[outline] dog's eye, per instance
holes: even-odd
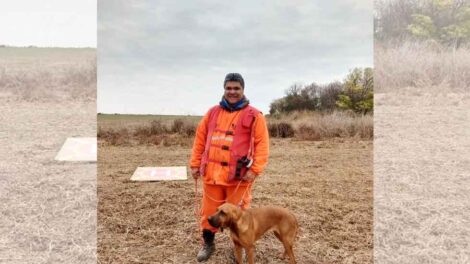
[[[220,215],[224,215],[222,216],[226,215],[224,211],[220,211]]]

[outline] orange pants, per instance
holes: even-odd
[[[237,186],[232,186],[214,185],[203,183],[203,192],[201,212],[201,228],[210,230],[215,233],[218,229],[211,226],[208,222],[208,217],[216,213],[218,207],[224,203],[223,201],[227,199],[227,202],[237,205],[242,202],[241,208],[245,209],[249,207],[252,199],[251,192],[251,185],[249,186],[240,185],[237,190]]]

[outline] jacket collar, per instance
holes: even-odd
[[[233,104],[230,104],[222,95],[222,99],[219,104],[224,109],[230,112],[232,112],[240,110],[247,106],[249,104],[249,100],[244,96],[243,97],[241,100]]]

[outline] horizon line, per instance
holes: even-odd
[[[0,44],[0,48],[84,48],[97,49],[97,47],[87,46],[47,46],[31,45],[21,46],[5,44]]]

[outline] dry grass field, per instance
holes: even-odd
[[[183,146],[192,144],[192,138],[195,133],[198,122],[202,116],[175,116],[153,115],[105,114],[98,114],[99,123],[98,128],[98,137],[103,140],[113,145],[127,145],[146,144],[163,145],[167,146],[174,145],[178,145]],[[345,111],[336,111],[323,113],[310,111],[298,111],[275,116],[266,116],[270,137],[283,138],[293,138],[301,140],[324,140],[338,137],[371,140],[373,137],[373,116],[370,114],[363,115]]]
[[[62,102],[71,101],[96,102],[96,50],[91,48],[30,48],[8,47],[0,47],[0,88],[1,86],[0,98],[7,100],[17,100],[33,102]]]
[[[188,116],[154,115],[142,115],[120,114],[98,114],[99,124],[99,128],[104,131],[113,130],[118,130],[124,128],[132,130],[145,126],[149,124],[153,121],[158,121],[167,126],[171,126],[175,119],[180,119],[197,126],[197,122],[200,120],[201,116]]]
[[[455,50],[450,47],[431,41],[420,42],[409,41],[393,45],[377,43],[374,50],[375,70],[374,80],[380,93],[375,93],[374,141],[374,260],[378,263],[470,263],[470,226],[468,214],[470,207],[469,187],[470,183],[470,111],[470,50],[468,43]]]
[[[77,163],[57,162],[53,159],[68,136],[96,136],[96,102],[92,94],[96,92],[96,65],[91,64],[96,58],[96,49],[19,48],[0,48],[0,141],[2,145],[0,152],[0,263],[35,263],[96,263],[96,163]]]
[[[469,220],[470,198],[469,188],[470,184],[470,117],[469,112],[470,94],[452,93],[450,89],[440,94],[425,93],[421,94],[388,93],[376,95],[376,114],[374,150],[374,256],[377,263],[470,263],[470,224]]]
[[[418,42],[414,41],[404,41],[403,43],[397,44],[387,44],[376,42],[374,48],[374,60],[375,70],[374,74],[375,92],[410,91],[415,94],[431,92],[435,93],[450,92],[470,92],[470,46],[467,44],[456,50],[433,41]]]
[[[264,174],[255,184],[252,206],[277,205],[289,208],[298,217],[301,229],[295,247],[295,252],[299,263],[372,263],[373,240],[372,229],[373,210],[372,205],[372,140],[334,138],[323,141],[310,141],[277,138],[271,140],[270,162]],[[201,242],[194,213],[194,181],[134,183],[129,180],[135,169],[140,166],[186,166],[190,155],[190,145],[158,145],[146,144],[112,145],[100,139],[98,155],[98,263],[196,263],[195,258]],[[278,257],[282,251],[282,246],[273,235],[269,234],[257,242],[256,263],[286,263]],[[217,251],[208,263],[230,263],[231,245],[227,232],[216,235]],[[104,123],[101,114],[98,118],[98,126],[105,125],[119,129],[119,125],[113,125],[109,118]]]

